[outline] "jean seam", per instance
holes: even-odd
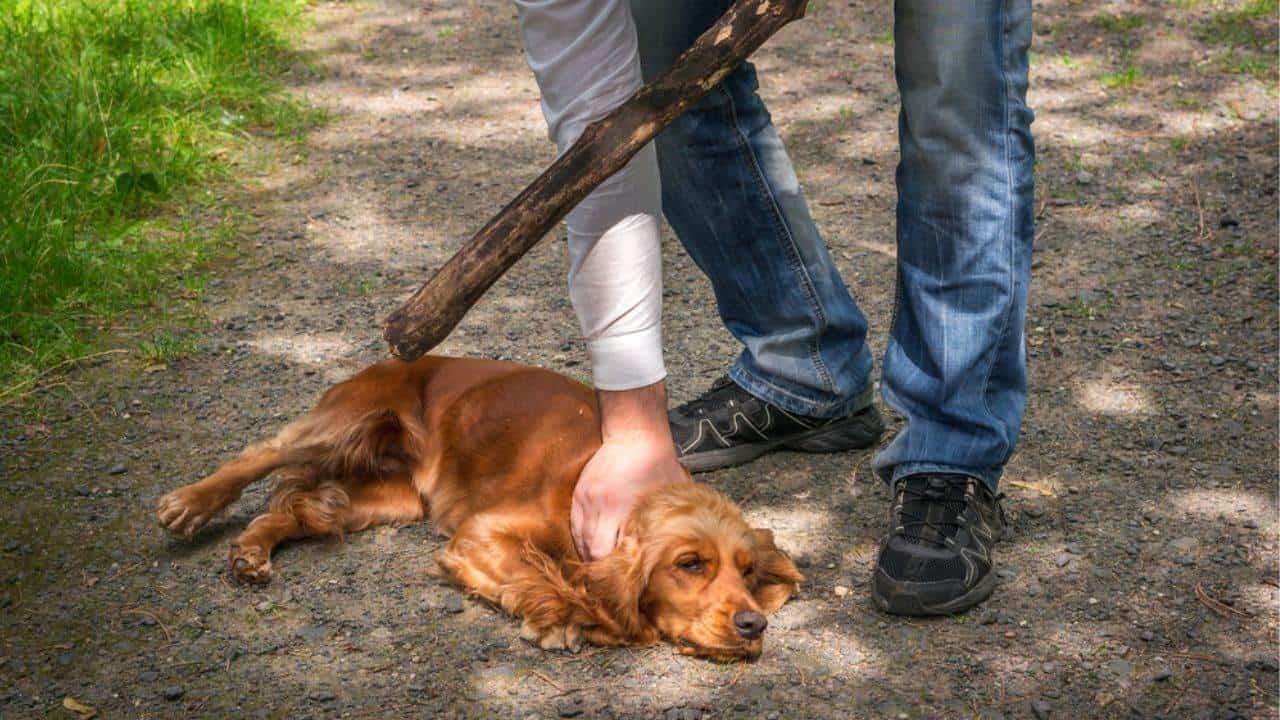
[[[1006,208],[1010,210],[1006,224],[1004,238],[1007,244],[1008,283],[1008,303],[1002,318],[1002,325],[990,353],[990,359],[984,373],[981,393],[983,408],[993,425],[1004,427],[990,407],[988,389],[1000,349],[1007,338],[1016,298],[1016,270],[1014,262],[1014,225],[1017,214],[1014,210],[1012,159],[1010,155],[1010,135],[1012,124],[1010,116],[1012,91],[1009,78],[1005,39],[1009,30],[1010,14],[1009,3],[1014,0],[1006,0],[1001,3],[1002,14],[999,33],[996,38],[1004,96],[1003,121],[1001,131],[1006,179]]]
[[[747,376],[754,382],[767,387],[772,391],[812,407],[815,413],[832,408],[838,408],[857,398],[871,386],[871,381],[869,375],[855,392],[851,393],[846,397],[833,402],[823,402],[804,397],[786,389],[769,380],[739,363],[738,367],[740,372]]]
[[[794,238],[783,217],[781,210],[772,191],[764,177],[749,141],[739,122],[735,104],[732,95],[724,86],[723,81],[719,87],[727,99],[731,123],[740,141],[744,156],[749,160],[753,176],[759,188],[769,201],[775,227],[785,238],[790,250],[792,270],[802,278],[802,287],[811,310],[815,313],[818,323],[817,333],[809,345],[810,360],[826,385],[826,391],[836,395],[835,386],[829,371],[821,357],[818,339],[827,327],[827,320],[819,302],[812,280],[796,246]]]

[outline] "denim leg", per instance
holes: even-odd
[[[956,471],[982,479],[994,490],[1018,435],[1026,397],[1024,324],[1033,234],[1033,113],[1025,103],[1031,32],[1031,0],[897,0],[895,10],[896,66],[902,106],[899,127],[901,158],[897,171],[898,294],[881,386],[885,401],[907,419],[906,426],[872,463],[885,481],[922,471]]]
[[[686,250],[712,283],[723,323],[745,347],[729,376],[755,396],[793,412],[822,417],[846,415],[867,403],[872,357],[865,340],[867,323],[842,280],[811,217],[792,166],[759,93],[754,66],[744,63],[656,139],[663,192],[663,212]],[[648,80],[662,71],[723,13],[729,1],[631,0],[638,36],[643,74]]]

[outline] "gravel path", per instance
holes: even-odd
[[[168,539],[154,524],[152,506],[163,491],[194,480],[308,407],[323,388],[384,353],[378,320],[553,156],[523,61],[512,7],[506,2],[368,0],[315,5],[314,66],[291,76],[298,92],[334,114],[300,149],[266,147],[274,159],[234,200],[254,219],[237,260],[218,270],[204,307],[213,326],[198,357],[148,369],[129,355],[110,355],[0,418],[0,717],[70,716],[64,697],[98,708],[102,717],[382,717],[895,718],[1275,717],[1277,709],[1277,197],[1275,44],[1261,70],[1244,62],[1250,51],[1211,44],[1211,6],[1107,2],[1114,24],[1086,2],[1040,2],[1031,93],[1039,145],[1039,218],[1028,339],[1032,391],[1021,446],[1005,482],[1014,537],[999,549],[1001,586],[986,607],[957,618],[932,621],[894,619],[874,611],[866,588],[888,496],[868,475],[866,454],[818,457],[787,454],[707,476],[797,554],[810,580],[771,624],[765,657],[748,665],[682,659],[667,647],[546,654],[517,639],[516,624],[427,575],[439,540],[427,525],[377,529],[338,541],[296,543],[277,554],[277,577],[265,590],[234,586],[224,568],[227,541],[262,506],[268,487],[256,488],[191,543]],[[765,93],[841,269],[872,322],[874,347],[881,352],[892,298],[895,112],[889,13],[878,5],[813,1],[809,18],[787,29],[759,55]],[[473,310],[442,352],[523,360],[583,378],[583,354],[565,292],[566,250],[558,237],[541,244]],[[668,237],[666,322],[673,400],[694,396],[731,361],[735,344],[718,323],[707,283]]]

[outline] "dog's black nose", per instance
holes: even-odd
[[[748,639],[752,639],[761,635],[767,627],[767,620],[762,614],[752,611],[740,611],[734,615],[733,620],[736,629],[741,636]]]

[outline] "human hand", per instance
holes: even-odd
[[[665,484],[683,481],[688,475],[676,459],[673,447],[668,439],[664,447],[641,441],[623,442],[606,442],[585,465],[575,489],[571,512],[571,533],[579,553],[585,561],[597,560],[607,555],[613,550],[620,527],[636,503],[647,493]]]

